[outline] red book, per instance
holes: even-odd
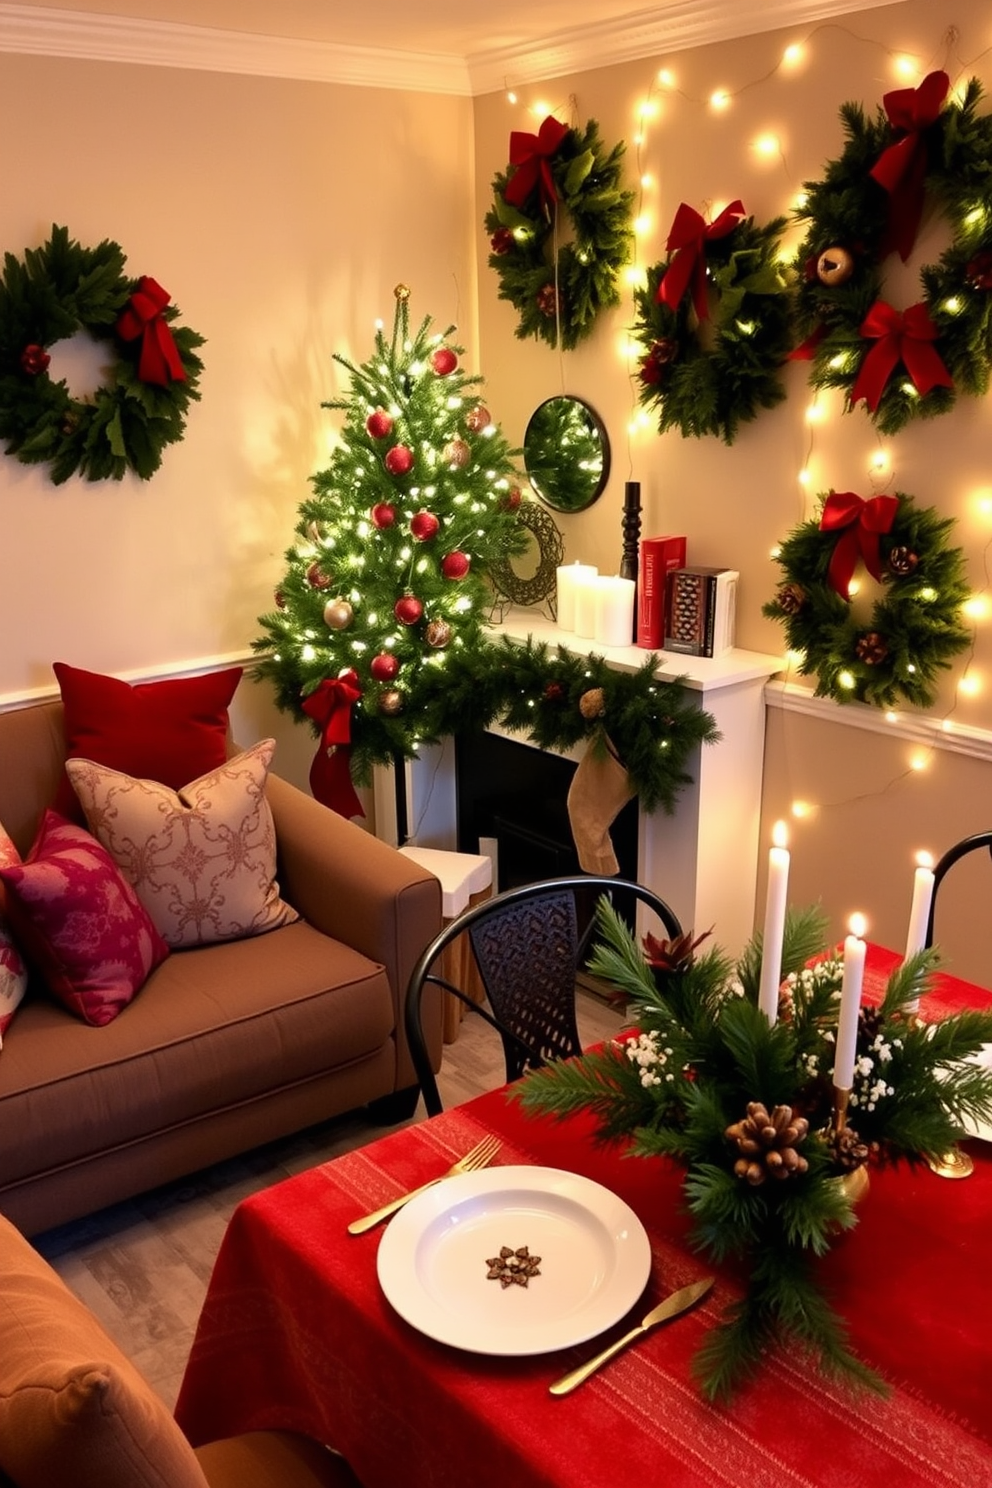
[[[661,536],[642,539],[640,544],[639,563],[637,634],[636,645],[644,649],[659,650],[663,647],[665,632],[665,613],[667,578],[669,573],[686,565],[686,538],[682,536]]]

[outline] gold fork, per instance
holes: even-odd
[[[425,1183],[350,1223],[347,1228],[350,1234],[362,1234],[393,1214],[413,1198],[449,1177],[482,1169],[490,1163],[499,1151],[501,1144],[497,1138],[490,1136],[485,1138],[443,1173]]]

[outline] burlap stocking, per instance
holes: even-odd
[[[621,809],[636,793],[626,770],[614,753],[607,740],[607,750],[587,748],[573,778],[568,794],[567,803],[572,832],[582,871],[611,876],[620,871],[609,833],[610,826]]]

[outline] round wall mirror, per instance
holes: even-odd
[[[549,506],[562,512],[577,512],[587,507],[602,494],[609,476],[610,464],[609,441],[605,427],[595,410],[581,398],[562,395],[545,400],[531,416],[524,437],[524,461],[529,480],[536,494]]]

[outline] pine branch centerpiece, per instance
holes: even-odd
[[[992,1040],[992,1011],[963,1011],[928,1025],[913,1012],[939,961],[933,949],[909,955],[891,976],[881,1004],[858,1009],[852,1082],[839,1118],[833,1077],[844,965],[824,948],[826,919],[818,909],[787,911],[782,939],[779,1003],[773,1022],[759,1004],[763,937],[754,936],[736,965],[717,946],[701,951],[690,935],[669,944],[646,936],[643,955],[632,932],[604,898],[596,911],[599,937],[589,968],[625,1001],[631,1025],[619,1038],[572,1061],[552,1064],[528,1074],[513,1090],[524,1109],[564,1119],[583,1110],[594,1115],[602,1141],[627,1143],[631,1155],[666,1158],[684,1167],[683,1196],[692,1220],[692,1244],[714,1262],[736,1261],[748,1274],[745,1294],[708,1335],[693,1365],[702,1391],[710,1399],[727,1398],[759,1365],[769,1348],[789,1338],[810,1349],[824,1371],[881,1391],[884,1383],[850,1349],[843,1321],[830,1308],[818,1285],[816,1261],[857,1220],[845,1174],[885,1163],[935,1161],[950,1150],[973,1122],[992,1120],[992,1074],[973,1058]]]

